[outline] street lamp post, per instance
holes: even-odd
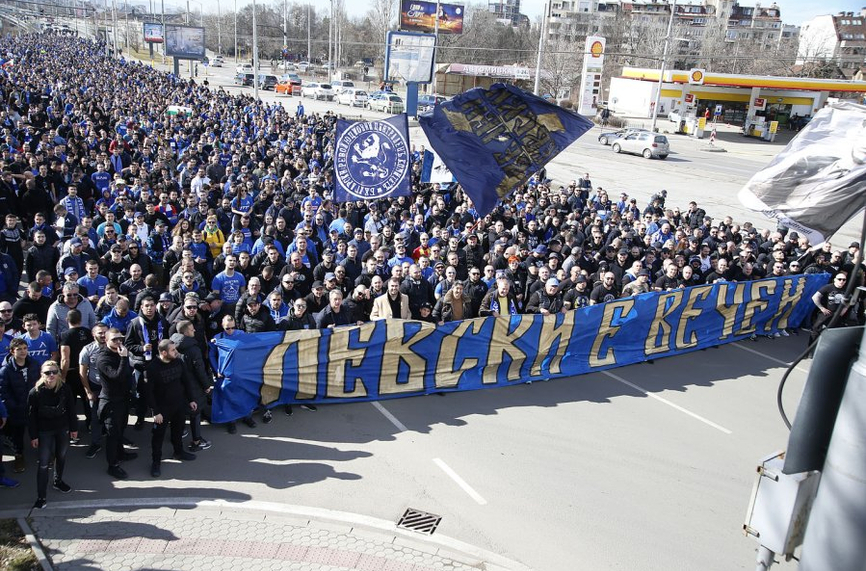
[[[550,13],[550,2],[547,0],[542,18],[539,43],[537,57],[534,86],[533,92],[535,96],[540,96],[540,78],[544,46],[546,41],[546,25],[547,19]]]
[[[668,27],[663,50],[663,55],[660,69],[659,82],[652,110],[651,127],[650,132],[656,132],[657,118],[659,109],[661,94],[663,86],[668,54],[676,8],[676,0],[673,0],[670,6],[671,12],[669,20]]]
[[[234,45],[235,61],[237,64],[239,60],[238,55],[238,49],[237,20],[237,16],[238,12],[237,9],[237,0],[234,0]]]
[[[221,13],[220,2],[221,1],[217,0],[218,20],[217,19],[218,29],[218,55],[221,55]]]
[[[331,68],[332,60],[332,46],[334,23],[334,1],[330,0],[330,17],[329,26],[328,49],[328,65],[327,63],[328,71],[328,82],[330,83],[332,80]]]

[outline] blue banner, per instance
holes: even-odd
[[[336,201],[340,203],[359,200],[373,200],[390,196],[411,195],[410,154],[407,116],[403,114],[380,121],[369,122],[337,120],[334,163],[336,191]]]
[[[743,282],[726,282],[620,299],[551,316],[523,315],[470,319],[437,326],[429,323],[391,319],[331,329],[236,335],[218,340],[220,374],[225,377],[214,393],[212,417],[216,423],[242,418],[260,403],[268,407],[280,404],[364,401],[432,393],[499,387],[529,381],[571,376],[683,353],[797,326],[815,309],[810,297],[829,280],[825,273]]]
[[[433,112],[419,115],[419,123],[433,148],[450,170],[471,199],[481,217],[491,212],[499,201],[509,195],[551,160],[592,127],[592,123],[585,118],[510,85],[494,84],[490,89],[474,88],[434,107]]]

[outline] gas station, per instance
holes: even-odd
[[[707,119],[743,126],[745,135],[769,139],[770,125],[774,122],[779,129],[792,124],[804,123],[823,107],[833,94],[849,94],[861,102],[866,91],[866,82],[805,78],[759,76],[713,73],[700,69],[666,71],[661,89],[658,116],[672,117],[680,123],[686,122],[686,131],[709,112]],[[621,77],[612,78],[608,98],[608,105],[612,112],[635,117],[651,117],[659,85],[659,69],[624,67]]]

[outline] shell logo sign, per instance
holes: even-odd
[[[696,68],[690,70],[689,75],[689,83],[696,85],[703,85],[705,76],[705,70]]]
[[[593,58],[597,58],[602,56],[604,50],[604,46],[601,41],[596,41],[591,44],[590,53]]]

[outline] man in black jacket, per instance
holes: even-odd
[[[107,348],[101,351],[97,359],[97,368],[102,384],[99,400],[98,414],[106,430],[105,447],[109,474],[118,479],[125,479],[129,476],[119,465],[120,461],[134,459],[138,454],[123,451],[123,431],[127,423],[130,388],[132,372],[128,359],[129,353],[124,344],[124,336],[117,328],[110,328],[107,335]]]
[[[198,328],[192,321],[184,319],[175,324],[176,332],[172,334],[171,339],[176,345],[181,358],[191,379],[190,383],[192,392],[192,396],[198,406],[190,415],[190,422],[192,442],[189,448],[192,452],[209,449],[212,444],[201,436],[201,419],[206,403],[207,396],[211,394],[213,386],[212,377],[208,372],[207,362],[196,338],[198,334]]]
[[[158,478],[161,474],[162,447],[167,426],[170,424],[170,437],[174,452],[173,458],[187,461],[196,459],[195,455],[183,449],[182,435],[187,412],[197,410],[197,405],[192,396],[190,378],[184,365],[181,361],[175,343],[169,339],[164,339],[158,342],[158,357],[149,361],[146,367],[147,374],[144,389],[148,404],[154,411],[151,445],[152,449],[152,460],[151,475]]]
[[[159,342],[169,338],[169,323],[156,312],[156,301],[151,295],[142,299],[139,316],[130,323],[128,327],[124,344],[130,353],[129,360],[136,373],[137,386],[141,387],[142,382],[147,380],[142,378],[148,362],[153,360],[154,352]],[[135,427],[136,431],[143,429],[147,406],[143,391],[139,387],[135,413],[137,417]]]

